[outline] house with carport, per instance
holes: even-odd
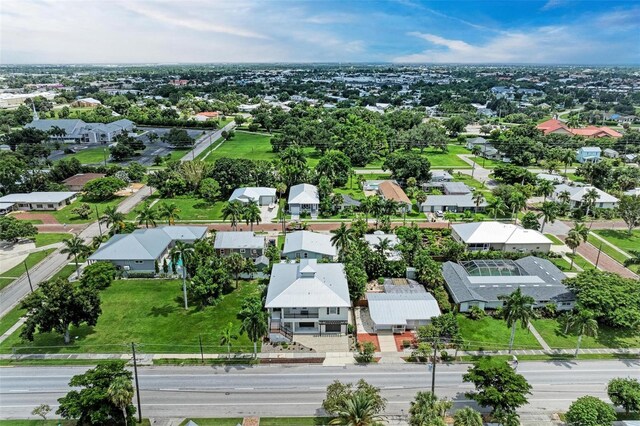
[[[275,205],[276,201],[276,188],[260,187],[244,187],[235,189],[228,200],[230,202],[237,201],[245,204],[250,202],[254,202],[260,206],[264,206]]]

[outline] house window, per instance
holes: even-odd
[[[42,204],[36,204],[36,208],[38,209],[42,209]]]
[[[303,256],[306,260],[308,258],[308,254],[306,251]]]
[[[48,204],[47,207],[50,208],[54,208],[54,205],[52,204]]]
[[[327,315],[334,315],[339,314],[339,308],[335,307],[328,307],[327,310]]]
[[[141,260],[135,260],[135,264],[143,264],[143,261]]]
[[[245,249],[240,249],[240,253],[244,254],[245,253]]]

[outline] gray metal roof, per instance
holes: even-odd
[[[450,182],[446,181],[441,183],[442,188],[449,194],[469,194],[473,191],[465,184],[461,182]]]
[[[253,231],[230,232],[221,232],[223,231],[215,233],[214,249],[260,249],[265,247],[265,235],[255,235]]]
[[[434,297],[430,293],[367,293],[366,295],[368,302],[370,316],[376,325],[402,325],[411,320],[429,320],[441,314],[439,307]]]
[[[39,130],[45,131],[49,131],[55,126],[59,127],[60,129],[64,130],[67,135],[71,135],[83,128],[86,124],[83,120],[77,119],[42,119],[38,120],[35,120],[25,125],[25,128],[33,128]]]
[[[343,263],[317,263],[316,260],[306,259],[296,263],[279,263],[273,265],[265,304],[266,308],[325,307],[350,307],[350,302],[348,286]]]
[[[288,200],[288,204],[319,204],[319,195],[317,187],[312,184],[304,184],[293,185],[290,189]]]
[[[117,234],[100,246],[96,252],[89,256],[89,260],[103,260],[107,261],[116,260],[156,260],[168,247],[174,241],[189,241],[198,239],[203,237],[207,231],[207,227],[189,226],[163,226],[163,227],[144,229],[138,229],[130,234]]]
[[[585,194],[591,189],[595,189],[598,194],[598,198],[595,202],[609,202],[614,203],[619,201],[617,198],[593,186],[572,186],[564,184],[560,184],[555,186],[554,195],[557,199],[560,193],[567,191],[570,195],[570,200],[577,202],[582,202]]]
[[[332,236],[328,234],[322,234],[309,231],[296,231],[287,234],[285,238],[284,248],[282,252],[284,254],[300,251],[306,251],[321,254],[327,256],[337,256],[337,250],[331,241]]]
[[[531,296],[537,301],[570,301],[575,300],[575,296],[562,283],[566,276],[550,261],[533,256],[529,256],[515,261],[499,260],[493,262],[506,262],[503,267],[514,266],[517,270],[502,270],[499,263],[495,263],[486,267],[482,273],[476,273],[460,264],[452,262],[443,263],[442,271],[446,286],[451,296],[456,303],[475,301],[495,302],[499,300],[498,296],[510,294],[520,288],[523,294]]]
[[[470,194],[458,195],[428,195],[426,201],[420,205],[423,206],[446,206],[469,207],[467,208],[476,207],[471,193]],[[489,204],[485,201],[479,204],[480,207],[485,207]]]
[[[368,244],[373,247],[378,246],[381,240],[387,239],[391,248],[397,246],[400,242],[398,236],[394,234],[386,234],[380,231],[377,231],[372,234],[365,234],[363,237]]]
[[[0,197],[0,202],[5,203],[59,203],[76,195],[78,192],[66,192],[42,192],[20,193],[10,194]]]
[[[261,196],[266,196],[275,197],[276,193],[276,188],[260,187],[242,187],[234,190],[229,199],[229,201],[237,201],[244,202],[253,201],[258,202]]]

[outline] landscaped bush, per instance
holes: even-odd
[[[373,361],[373,356],[375,352],[375,345],[371,342],[365,342],[361,344],[359,348],[358,353],[355,358],[357,362],[362,363],[369,363]]]
[[[153,272],[142,272],[130,271],[125,274],[127,278],[155,278],[156,276],[157,275]]]
[[[474,320],[478,320],[484,318],[486,314],[483,310],[476,306],[472,306],[467,312],[467,316],[471,319]]]

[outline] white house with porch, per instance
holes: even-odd
[[[265,308],[269,311],[270,337],[271,341],[293,340],[296,334],[312,334],[316,335],[335,334],[346,334],[348,321],[349,309],[351,305],[344,265],[340,263],[319,263],[314,259],[304,259],[297,263],[281,263],[273,265],[266,298]]]
[[[312,184],[301,184],[295,185],[290,188],[288,200],[289,209],[293,220],[297,220],[302,213],[309,213],[312,218],[317,218],[319,211],[319,204],[320,204],[318,188]]]

